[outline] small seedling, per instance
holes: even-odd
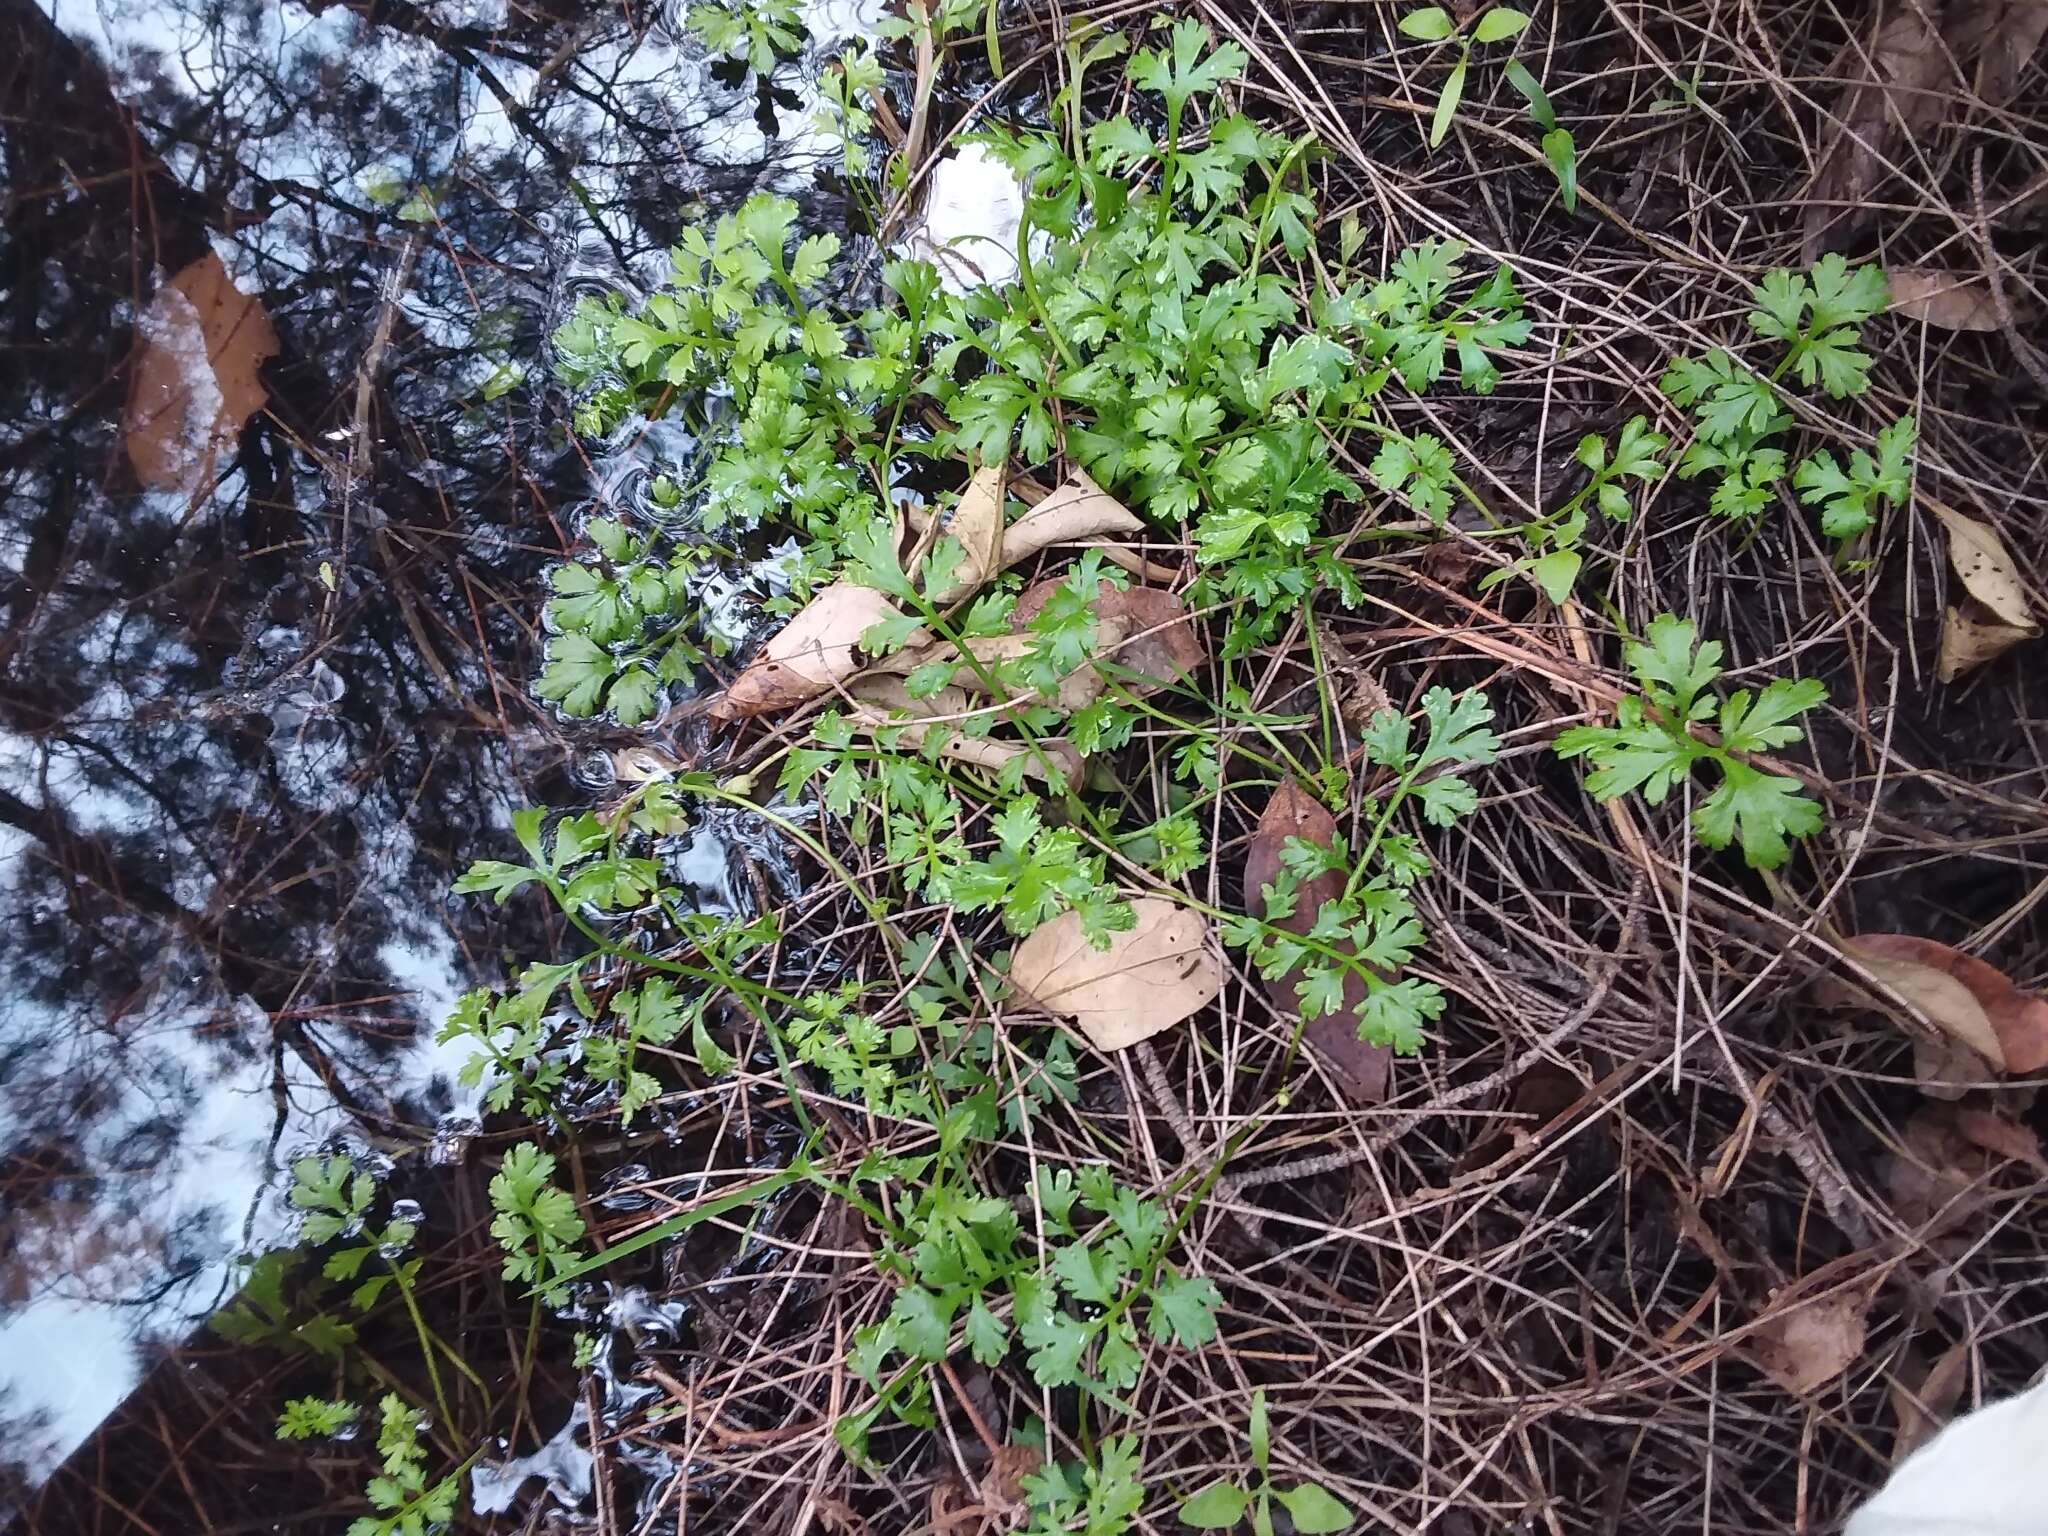
[[[1702,845],[1721,850],[1738,841],[1750,868],[1775,869],[1790,856],[1789,838],[1809,836],[1823,824],[1819,805],[1802,794],[1798,779],[1761,772],[1737,755],[1788,746],[1805,735],[1796,719],[1826,699],[1825,685],[1813,679],[1774,679],[1755,695],[1745,689],[1723,699],[1710,686],[1721,673],[1722,646],[1716,641],[1698,642],[1693,624],[1666,613],[1650,623],[1644,642],[1628,646],[1627,659],[1643,690],[1620,699],[1614,726],[1578,726],[1561,733],[1554,748],[1562,758],[1586,757],[1594,766],[1586,787],[1601,802],[1635,790],[1654,806],[1690,779],[1694,766],[1707,763],[1719,771],[1720,783],[1693,812],[1691,826]],[[1721,740],[1714,745],[1692,732],[1712,720]]]
[[[1464,92],[1473,47],[1504,41],[1519,35],[1529,24],[1527,13],[1505,6],[1491,6],[1479,14],[1468,38],[1461,39],[1459,55],[1437,98],[1427,138],[1431,149],[1438,147],[1446,136]],[[1446,9],[1429,5],[1406,13],[1397,25],[1405,36],[1424,42],[1445,42],[1458,34],[1461,26]]]
[[[1253,1395],[1248,1435],[1257,1479],[1248,1486],[1220,1479],[1182,1501],[1178,1513],[1182,1523],[1200,1529],[1225,1530],[1237,1528],[1249,1514],[1254,1536],[1272,1536],[1276,1529],[1272,1507],[1277,1503],[1286,1514],[1294,1531],[1305,1536],[1319,1536],[1348,1529],[1356,1518],[1351,1510],[1321,1485],[1308,1480],[1283,1489],[1274,1486],[1270,1468],[1270,1427],[1264,1391],[1258,1388]]]

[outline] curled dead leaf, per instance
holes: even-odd
[[[1359,1011],[1368,989],[1362,976],[1347,972],[1341,1007],[1306,1023],[1302,1038],[1349,1101],[1362,1106],[1380,1103],[1385,1099],[1393,1053],[1359,1039]],[[1290,836],[1328,848],[1338,831],[1333,815],[1299,784],[1283,782],[1269,800],[1252,837],[1245,859],[1243,899],[1246,911],[1262,916],[1266,909],[1262,890],[1279,879],[1281,852]],[[1273,921],[1298,936],[1309,932],[1323,903],[1341,895],[1342,877],[1326,872],[1300,887],[1291,915]],[[1267,981],[1267,993],[1276,1014],[1299,1018],[1300,1006],[1295,987],[1298,972]]]
[[[943,607],[974,592],[1003,567],[1004,519],[1004,468],[999,465],[979,469],[943,522],[942,532],[958,541],[963,554],[947,585],[925,594],[934,605]]]
[[[2004,1068],[2009,1072],[2026,1074],[2048,1069],[2048,1000],[2019,989],[1995,966],[1943,943],[1908,935],[1871,934],[1858,936],[1849,942],[1859,956],[1877,956],[1941,972],[1963,986],[1981,1009],[1998,1043]]]
[[[1001,568],[1009,568],[1054,545],[1088,541],[1109,533],[1136,533],[1144,531],[1145,524],[1083,472],[1077,471],[1005,530],[1001,550]]]
[[[1949,55],[1917,4],[1894,0],[1873,36],[1852,36],[1828,73],[1847,82],[1830,114],[1807,206],[1804,256],[1810,264],[1823,250],[1840,247],[1866,226],[1876,205],[1872,193],[1891,176],[1890,162],[1897,145],[1931,130],[1951,108]]]
[[[1880,985],[1869,992],[1872,997],[1904,1004],[1914,1018],[1931,1026],[1939,1040],[1963,1047],[1980,1059],[1974,1064],[1949,1052],[1932,1052],[1915,1059],[1923,1081],[1944,1089],[1987,1080],[1986,1074],[2005,1070],[2004,1048],[1983,1007],[1965,984],[1942,967],[1898,951],[1897,947],[1856,938],[1845,941],[1843,953],[1862,972]]]
[[[209,251],[163,284],[137,322],[138,349],[122,426],[127,454],[139,480],[153,490],[192,492],[206,483],[251,416],[268,401],[260,366],[279,352],[278,338],[259,299],[238,288],[217,254]]]
[[[1987,280],[1926,268],[1892,268],[1885,272],[1892,311],[1945,330],[1983,332],[2000,329],[1997,309]]]
[[[1097,650],[1105,659],[1143,676],[1129,685],[1132,692],[1144,697],[1187,676],[1200,668],[1206,654],[1179,597],[1163,589],[1133,584],[1122,590],[1106,579],[1099,585],[1095,608],[1098,620]],[[1023,631],[1062,583],[1062,578],[1048,578],[1032,585],[1020,595],[1012,615],[1012,629]],[[1113,626],[1122,626],[1126,637],[1117,642],[1106,642],[1103,635]]]
[[[1758,1366],[1787,1392],[1803,1396],[1836,1379],[1860,1358],[1866,1337],[1869,1295],[1861,1289],[1837,1291],[1772,1309],[1749,1334],[1749,1349]]]
[[[1089,1042],[1103,1052],[1121,1051],[1190,1017],[1214,999],[1221,990],[1222,972],[1206,919],[1171,900],[1150,896],[1133,899],[1134,927],[1112,935],[1107,949],[1097,949],[1084,933],[1079,913],[1066,912],[1039,927],[1020,943],[1013,954],[1010,977],[1019,994],[1047,1011],[1070,1019]]]
[[[828,691],[857,672],[859,639],[875,623],[901,615],[881,592],[843,580],[823,589],[769,641],[708,711],[711,719],[729,721],[799,704]]]

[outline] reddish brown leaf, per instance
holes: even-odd
[[[139,347],[123,422],[126,449],[139,481],[155,490],[191,492],[204,485],[224,451],[230,449],[245,423],[268,400],[259,369],[280,350],[276,334],[258,298],[239,290],[217,254],[210,251],[163,284],[137,324]]]
[[[1954,1115],[1955,1128],[1962,1137],[1973,1145],[1998,1156],[2027,1164],[2041,1172],[2048,1173],[2048,1159],[2044,1159],[2040,1137],[2032,1130],[1990,1108],[1975,1104],[1958,1106]]]
[[[1966,1379],[1970,1348],[1968,1341],[1954,1345],[1930,1365],[1924,1365],[1924,1357],[1914,1359],[1901,1368],[1898,1379],[1892,1383],[1889,1394],[1898,1425],[1893,1448],[1893,1463],[1899,1463],[1950,1418]]]
[[[1150,682],[1130,684],[1132,692],[1142,695],[1152,693],[1195,671],[1204,660],[1204,650],[1179,598],[1165,589],[1134,584],[1121,591],[1105,578],[1099,586],[1095,609],[1099,621],[1107,627],[1122,622],[1129,637],[1113,647],[1104,644],[1102,658],[1142,675]],[[1059,587],[1063,578],[1050,578],[1034,584],[1020,595],[1012,615],[1012,628],[1022,632]]]
[[[1858,935],[1850,944],[1860,952],[1913,963],[1951,976],[1968,990],[1985,1013],[2002,1049],[2007,1072],[2027,1075],[2048,1067],[2048,1001],[2020,990],[1996,967],[1944,944],[1911,935]]]
[[[1351,1102],[1361,1105],[1378,1104],[1386,1097],[1392,1052],[1360,1040],[1358,1010],[1365,1000],[1366,984],[1357,974],[1346,974],[1342,1008],[1306,1023],[1303,1039]],[[1291,782],[1282,784],[1269,801],[1250,842],[1245,861],[1244,902],[1247,912],[1265,915],[1264,887],[1276,883],[1281,871],[1280,852],[1290,836],[1328,848],[1337,832],[1331,813],[1301,787]],[[1312,927],[1321,905],[1341,894],[1341,877],[1327,873],[1301,886],[1292,915],[1274,922],[1291,933],[1304,934]],[[1300,1016],[1294,974],[1267,982],[1268,995],[1277,1014]]]

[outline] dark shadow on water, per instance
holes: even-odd
[[[328,1137],[384,1150],[408,1168],[474,1111],[432,1035],[456,994],[562,942],[531,915],[447,900],[448,881],[473,858],[503,852],[517,804],[576,799],[572,761],[598,744],[530,699],[539,573],[572,539],[607,467],[586,462],[546,385],[545,337],[583,288],[647,278],[693,202],[720,205],[758,185],[807,183],[801,153],[760,132],[778,109],[751,84],[725,86],[660,17],[632,4],[265,4],[252,0],[0,0],[0,134],[8,193],[0,250],[0,1316],[0,1516],[39,1530],[227,1529],[286,1510],[324,1530],[359,1512],[342,1480],[286,1490],[266,1428],[292,1366],[229,1352],[192,1326],[232,1292],[232,1258],[288,1231],[279,1170]],[[269,317],[278,348],[261,373],[268,400],[188,492],[143,488],[122,437],[142,317],[162,280],[212,252]],[[439,1304],[482,1332],[506,1305],[483,1248],[476,1181],[439,1171],[423,1182],[458,1245]]]

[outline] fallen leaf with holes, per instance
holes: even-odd
[[[1893,268],[1886,271],[1891,311],[1944,330],[1972,332],[1996,331],[2000,324],[1988,281],[1980,277],[1968,277],[1940,270],[1921,268]]]
[[[859,670],[859,639],[875,623],[901,615],[879,590],[842,580],[820,591],[763,648],[708,711],[712,720],[730,721],[796,705],[829,691]]]
[[[962,554],[949,582],[925,595],[935,606],[944,606],[976,591],[1003,566],[1002,553],[1004,538],[1004,467],[994,465],[977,471],[953,508],[944,517],[941,533],[958,541]]]
[[[1004,531],[1000,558],[1002,569],[1015,566],[1046,548],[1056,545],[1088,542],[1110,533],[1136,533],[1144,531],[1146,525],[1083,472],[1077,471]]]
[[[2040,633],[2023,580],[1996,530],[1984,523],[1937,506],[1934,513],[1948,532],[1950,560],[1968,596],[1946,612],[1937,661],[1937,675],[1945,684]]]
[[[1878,956],[1942,972],[1963,986],[1982,1010],[1997,1040],[2006,1071],[2028,1075],[2048,1067],[2048,1000],[2017,988],[2001,970],[1982,960],[1935,941],[1908,935],[1873,934],[1856,936],[1849,945],[1860,956]]]
[[[1070,1019],[1091,1044],[1103,1052],[1117,1052],[1185,1020],[1212,1001],[1221,991],[1222,970],[1211,943],[1208,922],[1198,914],[1163,897],[1137,897],[1130,902],[1136,920],[1133,928],[1111,935],[1108,949],[1097,949],[1084,934],[1079,913],[1066,912],[1037,928],[1016,947],[1009,977],[1020,994],[1047,1011]]]
[[[1967,1341],[1952,1346],[1930,1365],[1921,1370],[1917,1359],[1889,1385],[1890,1404],[1898,1425],[1893,1444],[1892,1460],[1895,1466],[1935,1432],[1952,1415],[1966,1378],[1970,1347]]]
[[[1960,607],[1950,607],[1945,612],[1937,654],[1937,676],[1942,683],[1947,683],[2001,656],[2016,646],[2035,637],[2040,632],[2033,627],[2008,625],[1986,618],[1978,605],[1970,603]]]
[[[1141,676],[1126,683],[1132,693],[1144,697],[1187,677],[1200,667],[1206,655],[1179,597],[1164,589],[1133,584],[1121,590],[1105,578],[1100,584],[1094,608],[1098,621],[1097,651],[1102,659]],[[1030,586],[1019,597],[1012,614],[1012,628],[1022,632],[1041,611],[1064,578],[1049,578]],[[1121,625],[1126,637],[1112,644],[1103,640],[1103,631]]]
[[[1859,1291],[1839,1291],[1769,1313],[1749,1336],[1749,1350],[1760,1368],[1790,1394],[1805,1396],[1837,1378],[1860,1358],[1866,1337],[1869,1296]]]
[[[1875,204],[1872,194],[1891,175],[1890,163],[1898,146],[1930,131],[1951,107],[1949,53],[1923,16],[1920,6],[1907,0],[1893,0],[1888,17],[1875,33],[1852,36],[1828,73],[1847,82],[1831,113],[1818,166],[1807,200],[1805,258],[1809,264],[1823,251],[1841,247],[1869,223]]]
[[[1341,1008],[1305,1023],[1302,1038],[1348,1100],[1362,1106],[1378,1104],[1386,1098],[1392,1051],[1360,1040],[1358,1011],[1366,1001],[1367,983],[1359,974],[1346,972]],[[1289,780],[1272,794],[1252,836],[1245,858],[1243,900],[1246,911],[1262,917],[1266,911],[1263,889],[1277,881],[1281,871],[1280,854],[1290,836],[1328,848],[1337,834],[1336,822],[1330,812],[1306,790]],[[1273,923],[1298,937],[1311,929],[1322,904],[1341,895],[1343,877],[1327,872],[1300,886],[1292,914]],[[1298,971],[1265,983],[1272,1008],[1282,1017],[1300,1017],[1300,1004],[1295,988]]]
[[[259,299],[238,289],[218,255],[210,251],[165,282],[137,322],[138,347],[122,429],[128,457],[140,482],[150,489],[191,493],[206,483],[247,422],[268,400],[260,367],[279,352],[278,338]]]
[[[1843,953],[1881,986],[1871,987],[1853,975],[1819,989],[1823,1000],[1833,1005],[1854,1004],[1867,999],[1881,1003],[1902,1002],[1914,1018],[1933,1027],[1935,1045],[1960,1047],[1967,1055],[1952,1049],[1930,1049],[1916,1037],[1916,1073],[1925,1091],[1936,1097],[1959,1097],[1962,1090],[2005,1070],[2003,1046],[1984,1009],[1966,985],[1942,967],[1896,953],[1884,944],[1866,945],[1861,938],[1846,940]]]

